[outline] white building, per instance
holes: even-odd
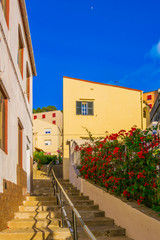
[[[36,70],[32,46],[30,33],[26,9],[25,0],[1,0],[0,3],[0,207],[1,211],[0,218],[0,230],[6,228],[6,222],[13,217],[14,211],[17,211],[17,206],[21,204],[26,195],[31,189],[32,161],[32,81],[33,75],[36,75]]]

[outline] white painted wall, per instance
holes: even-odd
[[[31,181],[30,176],[30,150],[27,144],[26,154],[27,166],[27,190],[29,193],[31,189],[30,188]]]
[[[16,184],[17,182],[17,169],[18,155],[17,151],[18,147],[18,118],[19,118],[24,128],[23,133],[23,169],[27,171],[27,160],[26,147],[27,143],[30,149],[32,149],[32,77],[33,79],[31,64],[25,36],[21,13],[18,2],[14,0],[10,0],[10,20],[9,29],[8,29],[2,8],[1,3],[0,4],[0,48],[3,53],[3,57],[4,58],[0,57],[0,66],[4,66],[4,71],[1,75],[1,80],[9,96],[8,109],[8,154],[5,154],[0,148],[0,192],[3,192],[3,185],[2,187],[3,178]],[[24,51],[24,72],[23,74],[24,78],[22,79],[19,68],[17,62],[18,40],[18,26],[20,25],[25,46]],[[25,93],[26,89],[26,62],[28,62],[31,75],[30,80],[30,104],[28,101],[27,97]],[[30,151],[30,156],[32,156],[32,151]]]

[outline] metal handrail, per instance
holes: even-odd
[[[81,216],[68,196],[60,183],[57,178],[54,172],[53,168],[52,167],[53,183],[54,191],[54,195],[56,195],[57,199],[57,205],[59,202],[61,206],[62,218],[62,227],[64,227],[64,220],[66,221],[67,225],[70,230],[72,236],[74,240],[78,240],[77,229],[77,219],[78,219],[82,228],[90,239],[95,240],[97,240],[93,234],[89,229],[83,220]],[[66,210],[65,209],[63,205],[63,199],[62,195],[64,195],[65,199],[68,201],[69,205],[71,208],[72,212],[73,224],[73,229],[70,222],[67,216]],[[58,192],[58,186],[60,190],[59,194]]]

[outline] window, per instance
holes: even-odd
[[[152,104],[149,104],[150,109],[152,109]]]
[[[22,38],[22,36],[21,31],[19,26],[18,37],[18,64],[22,78],[23,80],[23,60],[24,46]]]
[[[44,143],[45,141],[45,145],[51,145],[51,140],[45,140]]]
[[[29,103],[30,101],[30,74],[28,64],[27,62],[26,69],[26,92]]]
[[[147,100],[151,100],[152,99],[152,95],[147,95]]]
[[[52,121],[53,124],[56,124],[56,121]]]
[[[9,26],[9,0],[1,0],[2,6],[2,7],[6,21],[8,28]]]
[[[45,129],[44,133],[45,131],[45,134],[51,134],[51,129]]]
[[[0,147],[6,154],[7,152],[7,146],[8,124],[8,100],[1,89],[0,90]]]
[[[23,130],[22,126],[20,122],[18,122],[18,163],[21,168],[22,168],[22,167],[23,163],[22,165],[23,157]]]
[[[45,119],[45,114],[42,114],[42,119]]]
[[[34,120],[37,119],[37,115],[34,115]]]
[[[52,117],[56,117],[56,113],[54,113],[53,112]]]
[[[143,113],[143,118],[146,118],[146,112],[144,108]]]
[[[81,101],[76,101],[76,115],[93,115],[93,102]]]

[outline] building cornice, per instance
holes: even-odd
[[[92,81],[80,79],[71,77],[63,76],[63,78],[71,79],[72,80],[76,80],[84,82],[91,83],[95,84],[108,86],[113,87],[120,88],[128,90],[136,91],[140,92],[144,92],[141,90],[139,90],[125,87],[114,85],[102,83]]]
[[[26,7],[25,0],[18,0],[20,8],[23,21],[25,33],[26,38],[29,51],[30,60],[31,60],[32,71],[34,76],[37,76],[37,74],[35,62],[34,56],[32,43],[30,31],[29,25],[27,12]]]

